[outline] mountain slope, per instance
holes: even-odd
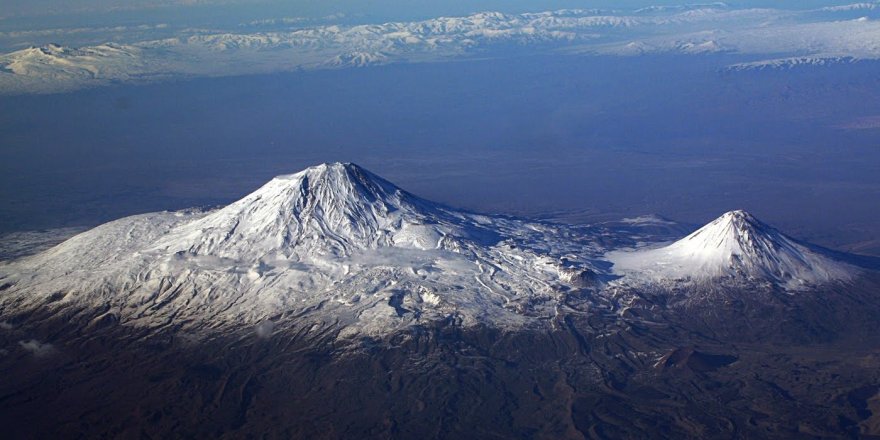
[[[480,226],[470,222],[463,216],[454,214],[432,203],[414,196],[356,165],[336,163],[319,165],[296,174],[277,177],[256,191],[234,203],[176,230],[158,242],[152,249],[167,252],[182,252],[240,259],[255,259],[274,253],[284,257],[296,255],[304,258],[321,254],[347,255],[356,249],[383,247],[403,247],[423,249],[435,249],[449,247],[454,236],[463,238],[479,235]]]
[[[354,164],[335,163],[316,166],[295,174],[278,177],[235,203],[211,212],[189,211],[140,215],[111,222],[77,236],[41,254],[0,267],[0,283],[9,286],[0,299],[0,313],[7,315],[37,310],[65,313],[69,310],[104,310],[123,323],[148,327],[181,325],[193,331],[253,325],[282,316],[298,316],[293,325],[304,326],[325,322],[346,330],[346,334],[379,334],[428,320],[453,319],[464,324],[523,325],[534,315],[551,314],[562,284],[590,285],[593,272],[586,259],[572,255],[574,250],[587,251],[589,246],[559,239],[556,227],[517,220],[458,212],[414,196]]]
[[[808,246],[790,238],[744,211],[730,211],[684,238],[662,248],[630,252],[612,252],[609,256],[616,272],[629,279],[658,281],[691,280],[704,281],[722,279],[768,281],[792,290],[834,281],[851,279],[856,269],[822,254]]]

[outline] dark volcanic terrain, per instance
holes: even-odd
[[[652,313],[664,323],[613,317],[576,310],[577,293],[571,295],[572,308],[546,323],[545,331],[506,332],[487,327],[463,329],[453,320],[414,328],[388,337],[339,343],[333,328],[305,333],[276,327],[269,336],[252,331],[218,335],[208,341],[192,341],[172,331],[151,334],[80,315],[74,321],[34,316],[22,327],[12,321],[0,335],[2,347],[15,347],[26,336],[54,342],[40,351],[13,350],[0,357],[0,419],[7,438],[111,437],[118,438],[219,437],[238,438],[610,438],[863,438],[880,434],[880,341],[876,337],[878,297],[853,295],[842,301],[829,301],[825,298],[779,297],[775,307],[740,304],[717,316],[694,310],[655,309]],[[848,291],[878,292],[876,282],[852,288]]]

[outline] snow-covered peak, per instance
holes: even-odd
[[[785,242],[784,237],[774,237],[779,234],[770,227],[762,223],[746,211],[740,210],[734,210],[724,214],[683,239],[673,244],[669,247],[679,253],[707,258],[718,257],[727,258],[734,255],[744,255],[757,253],[764,244],[773,247],[772,243],[776,241]],[[780,238],[784,240],[775,240]]]
[[[453,319],[466,325],[491,323],[516,327],[533,321],[529,316],[548,316],[555,306],[549,301],[559,295],[563,285],[581,289],[598,285],[598,276],[586,258],[573,253],[591,249],[589,240],[572,243],[576,237],[561,238],[556,227],[514,219],[461,212],[418,198],[355,164],[332,163],[316,166],[295,174],[279,176],[240,200],[218,210],[153,213],[124,218],[84,232],[47,251],[0,267],[0,285],[5,285],[0,300],[0,313],[13,309],[22,313],[37,308],[43,310],[48,297],[59,314],[72,304],[84,312],[109,309],[124,324],[159,328],[172,321],[196,331],[253,325],[282,316],[298,316],[287,324],[307,328],[332,324],[345,337],[361,334],[384,334],[423,320]]]
[[[415,198],[391,183],[355,164],[335,162],[317,165],[294,174],[277,176],[261,188],[249,195],[282,203],[288,198],[295,198],[297,203],[317,205],[327,211],[345,210],[349,211],[357,210],[360,204],[373,204],[382,209],[387,209],[410,202],[425,203]]]
[[[608,255],[614,263],[617,272],[636,279],[663,280],[689,279],[694,280],[714,280],[723,278],[768,281],[793,290],[809,285],[814,285],[832,281],[849,279],[854,269],[844,263],[838,262],[790,238],[741,209],[726,213],[686,237],[663,248],[630,252],[614,252]]]
[[[330,163],[312,167],[295,174],[279,176],[237,202],[175,230],[156,245],[155,250],[182,252],[197,255],[208,255],[239,259],[258,259],[270,256],[289,258],[295,256],[302,258],[326,255],[347,255],[354,249],[383,247],[438,248],[447,243],[447,235],[462,236],[467,234],[456,223],[459,218],[436,205],[412,195],[355,164],[347,163]]]

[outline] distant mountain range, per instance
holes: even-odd
[[[301,70],[449,60],[478,57],[560,52],[589,56],[601,55],[628,56],[647,54],[725,54],[743,57],[744,62],[735,62],[734,70],[802,65],[820,65],[842,60],[880,59],[877,3],[865,3],[812,10],[795,10],[760,8],[738,9],[719,2],[679,7],[659,7],[636,10],[591,10],[573,9],[515,14],[482,12],[460,17],[439,17],[421,21],[350,25],[304,25],[297,20],[281,21],[271,30],[242,27],[224,30],[184,29],[172,34],[165,26],[151,30],[160,33],[155,39],[128,40],[111,33],[105,43],[73,48],[64,43],[64,29],[56,30],[60,43],[35,45],[0,55],[0,94],[43,93],[122,83],[142,83],[181,78],[227,76]]]

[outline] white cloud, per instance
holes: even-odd
[[[23,340],[18,342],[21,347],[35,356],[39,358],[44,357],[51,355],[55,352],[54,346],[48,343],[42,343],[34,339],[31,339],[26,341]]]
[[[94,27],[56,28],[30,30],[8,31],[0,31],[0,38],[23,38],[44,37],[48,36],[53,37],[62,37],[80,34],[97,34],[127,32],[146,31],[163,29],[167,29],[168,25],[163,22],[158,24],[146,24],[130,26]]]
[[[859,118],[837,126],[839,128],[849,130],[875,130],[880,129],[880,115],[873,115]]]
[[[257,336],[262,339],[266,339],[270,338],[275,328],[275,324],[271,321],[266,321],[262,322],[255,327],[255,332]]]
[[[880,9],[880,2],[863,2],[861,3],[855,3],[846,5],[842,5],[825,7],[819,9],[824,12],[839,12],[850,11],[873,10]]]

